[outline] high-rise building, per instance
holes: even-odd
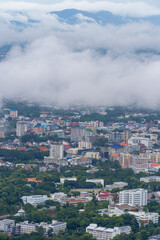
[[[24,121],[18,121],[16,127],[16,135],[19,137],[23,137],[21,136],[25,135],[26,131],[27,133],[28,127],[28,123]]]
[[[84,140],[85,134],[85,129],[81,127],[74,127],[72,128],[71,129],[71,141],[76,142],[78,142]]]
[[[143,206],[147,205],[147,190],[141,189],[135,189],[131,190],[127,190],[121,191],[119,193],[119,203],[120,205],[127,204],[131,206]]]
[[[12,232],[12,229],[15,225],[15,220],[7,219],[3,219],[5,220],[1,220],[0,223],[0,231],[7,232]]]
[[[18,111],[16,110],[10,110],[10,117],[15,118],[19,117],[18,116]]]
[[[96,132],[94,128],[86,128],[85,131],[85,136],[84,137],[85,141],[89,142],[90,141],[90,137],[92,137]]]
[[[64,155],[64,148],[62,143],[55,143],[51,145],[50,150],[50,157],[61,159],[63,159]]]
[[[127,144],[128,144],[128,140],[131,136],[131,131],[129,130],[124,130],[123,133],[123,141]]]
[[[150,159],[141,157],[139,156],[133,155],[130,157],[130,161],[129,168],[132,168],[135,173],[140,173],[138,172],[145,171],[143,172],[147,171],[151,164],[150,165],[149,160]]]

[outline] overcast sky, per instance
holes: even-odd
[[[158,0],[15,0],[9,1],[5,0],[1,0],[0,3],[0,9],[2,10],[6,9],[7,10],[15,9],[13,10],[36,9],[37,11],[44,10],[59,10],[69,8],[76,8],[84,10],[89,10],[93,11],[102,10],[107,10],[112,12],[115,13],[123,15],[142,16],[153,15],[160,14],[160,1]]]
[[[0,47],[7,45],[14,44],[7,56],[6,59],[0,62],[0,97],[27,97],[37,101],[45,101],[69,104],[76,103],[114,105],[124,105],[136,103],[140,106],[155,108],[159,108],[160,102],[160,96],[159,92],[160,84],[160,27],[147,22],[130,23],[120,26],[108,25],[102,26],[93,21],[86,24],[82,15],[77,15],[80,20],[79,24],[71,25],[61,21],[54,15],[47,14],[51,11],[69,8],[85,9],[89,11],[104,10],[108,10],[115,14],[119,14],[123,16],[147,16],[160,14],[160,4],[158,0],[124,1],[117,0],[111,1],[58,1],[44,0],[13,1],[0,0]],[[19,29],[11,23],[14,20],[27,24],[25,28]],[[28,19],[32,19],[39,22],[28,24]],[[136,54],[140,50],[148,50],[147,53]],[[100,54],[102,49],[106,49],[106,54]]]

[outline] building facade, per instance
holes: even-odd
[[[38,205],[39,204],[44,204],[47,199],[48,201],[48,199],[47,195],[34,195],[30,196],[24,196],[21,198],[24,204],[27,204],[28,203],[34,206]]]
[[[119,193],[119,203],[120,205],[127,204],[131,206],[143,206],[147,205],[147,190],[141,189],[135,189],[131,190],[127,190],[121,191]]]

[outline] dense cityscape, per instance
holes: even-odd
[[[126,239],[158,239],[160,232],[159,222],[160,202],[160,111],[141,109],[133,106],[127,107],[94,107],[78,105],[74,106],[54,106],[35,103],[20,99],[3,99],[1,103],[0,138],[0,227],[0,239],[15,240],[25,239],[29,240],[42,239],[82,239],[86,240],[97,239],[117,240]]]

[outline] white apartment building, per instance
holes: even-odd
[[[117,235],[123,233],[129,234],[131,232],[131,228],[130,226],[120,227],[109,228],[101,227],[97,227],[97,224],[91,224],[86,228],[86,232],[90,234],[95,238],[98,240],[109,240],[113,238]]]
[[[47,233],[49,229],[53,229],[53,232],[57,235],[60,230],[62,231],[66,231],[65,230],[67,226],[66,222],[59,222],[55,220],[54,221],[53,219],[51,224],[44,223],[40,223],[39,226],[42,226],[45,230]]]
[[[120,205],[127,204],[131,206],[143,206],[147,205],[147,190],[141,189],[135,189],[131,190],[127,190],[121,191],[119,193],[119,203]]]
[[[143,181],[147,183],[152,182],[160,182],[160,176],[150,176],[148,177],[144,177],[140,178],[140,181]]]
[[[25,135],[26,131],[27,133],[28,127],[28,123],[24,121],[18,121],[16,125],[16,136],[21,137],[24,135]]]
[[[87,179],[86,182],[91,182],[96,184],[100,183],[104,188],[104,180],[102,179]]]
[[[85,157],[88,158],[100,159],[100,153],[98,152],[86,152]]]
[[[22,200],[24,204],[27,204],[28,203],[34,206],[40,204],[44,204],[47,199],[48,201],[48,199],[47,195],[34,195],[30,196],[25,196],[21,197]]]
[[[16,110],[10,110],[10,117],[15,118],[19,117],[18,116],[18,111]]]
[[[109,190],[111,190],[115,188],[120,188],[120,189],[128,185],[128,183],[122,182],[115,182],[111,185],[106,185],[105,188]]]
[[[12,232],[12,229],[15,225],[15,220],[7,219],[3,219],[5,220],[1,220],[0,223],[0,231],[5,232]]]
[[[53,232],[57,235],[60,230],[65,231],[67,225],[66,222],[60,222],[53,220],[51,224],[48,224],[44,222],[38,223],[30,223],[27,221],[21,222],[16,224],[16,227],[20,227],[20,234],[29,234],[33,232],[36,232],[37,231],[37,227],[43,227],[46,233],[47,233],[49,229],[53,229]]]
[[[56,144],[52,144],[50,148],[50,157],[61,159],[63,159],[64,155],[64,148],[62,143],[54,143]]]
[[[27,221],[23,221],[25,222],[18,223],[17,222],[16,227],[20,227],[20,234],[29,234],[33,232],[36,232],[37,231],[36,227],[37,229],[38,225],[37,223],[30,223]]]
[[[147,213],[142,211],[143,212],[136,212],[128,211],[129,214],[134,215],[137,220],[137,221],[139,224],[139,225],[143,224],[146,225],[148,224],[150,220],[155,224],[158,224],[159,219],[159,215],[158,213],[154,213],[148,212]]]
[[[142,137],[131,137],[128,141],[129,146],[131,143],[131,145],[138,144],[143,144],[148,148],[150,149],[151,147],[152,149],[153,143],[150,139]]]
[[[60,178],[60,183],[63,184],[64,184],[65,181],[77,181],[77,178],[75,177],[67,177],[65,178]]]
[[[58,193],[51,194],[51,195],[50,199],[54,201],[60,202],[64,202],[65,199],[66,201],[67,196],[68,195],[62,192],[56,192]]]

